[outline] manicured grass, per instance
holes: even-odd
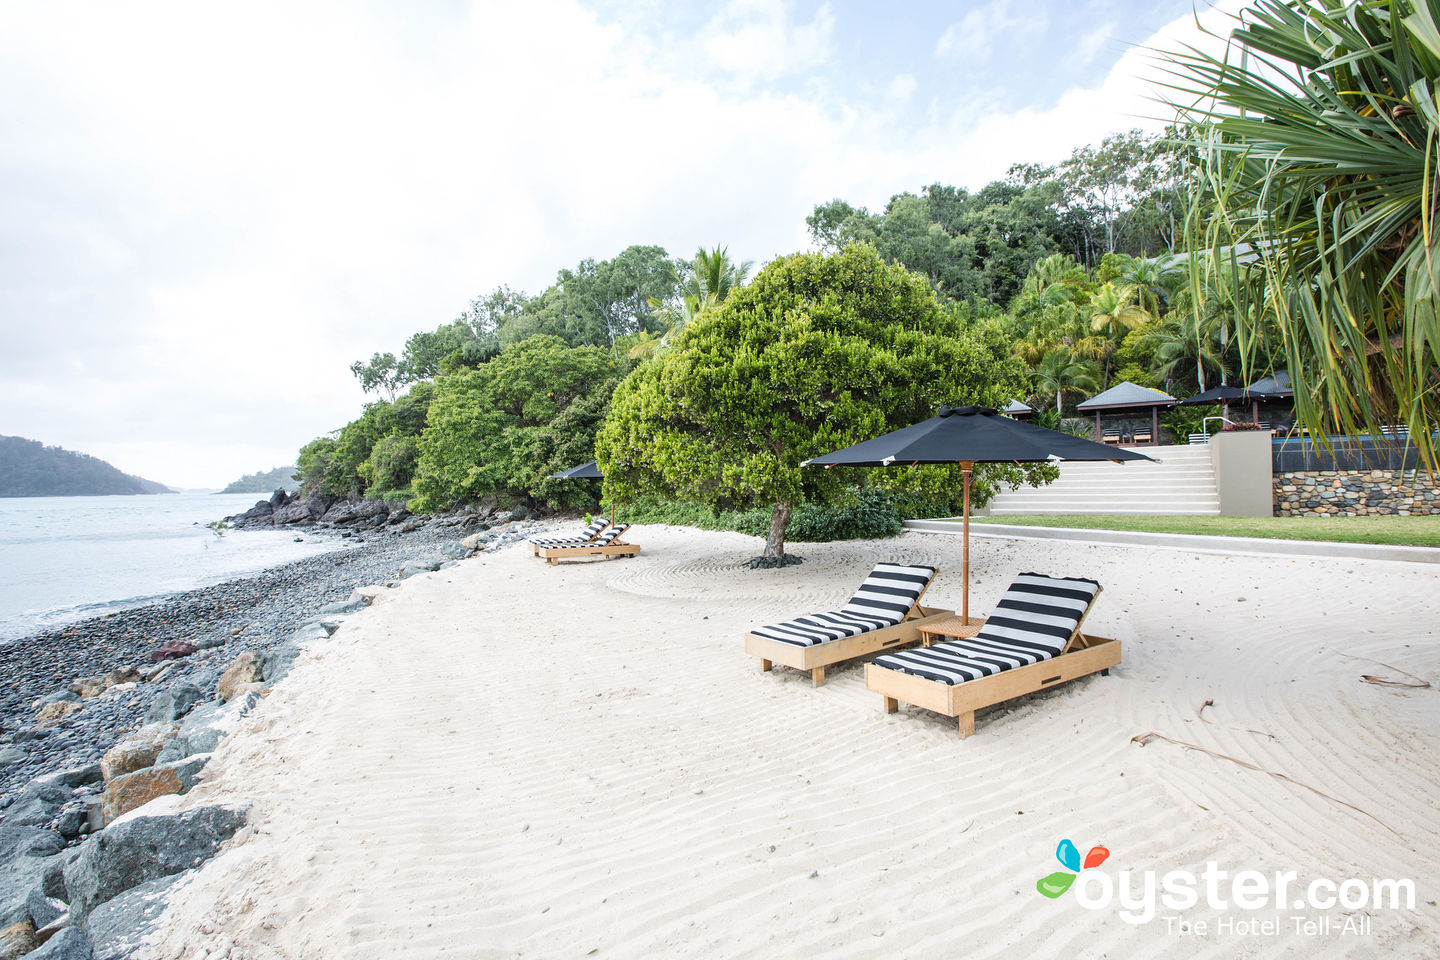
[[[1148,516],[1028,515],[973,518],[972,523],[986,523],[1221,536],[1253,537],[1279,539],[1440,547],[1440,516],[1384,516],[1305,518],[1245,518],[1202,516]]]

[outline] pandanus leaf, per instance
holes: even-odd
[[[1078,850],[1071,840],[1067,838],[1061,841],[1057,848],[1056,856],[1060,863],[1073,872],[1078,872],[1081,868],[1080,856]]]
[[[1065,893],[1073,883],[1076,874],[1061,871],[1057,871],[1037,881],[1036,887],[1039,893],[1048,898],[1055,899]]]

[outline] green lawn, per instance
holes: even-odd
[[[1207,516],[1152,516],[1028,515],[971,519],[973,523],[984,523],[1242,537],[1440,547],[1440,516],[1387,516],[1308,518],[1242,518]]]

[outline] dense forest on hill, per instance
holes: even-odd
[[[95,457],[20,437],[0,436],[0,497],[88,496],[107,495],[159,494],[176,492],[162,484],[124,473],[108,463]]]
[[[298,490],[298,484],[294,478],[296,466],[281,466],[268,471],[262,471],[246,475],[232,482],[218,493],[224,494],[247,493],[260,493],[269,494],[282,487],[291,492]]]

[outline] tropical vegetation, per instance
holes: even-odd
[[[854,525],[880,529],[889,511],[932,510],[954,495],[950,477],[935,471],[812,472],[798,466],[806,457],[923,418],[945,403],[1028,401],[1044,425],[1085,433],[1074,404],[1123,380],[1183,395],[1289,368],[1300,422],[1314,433],[1357,432],[1403,421],[1431,465],[1440,403],[1440,321],[1432,244],[1433,159],[1440,136],[1440,28],[1429,0],[1260,0],[1217,57],[1191,49],[1169,57],[1176,123],[1163,134],[1117,133],[1055,165],[1017,164],[1003,179],[973,190],[936,183],[896,195],[876,212],[837,198],[816,205],[806,220],[815,253],[778,258],[757,271],[718,244],[681,259],[654,245],[632,245],[608,260],[583,259],[534,296],[503,285],[473,299],[455,318],[350,368],[370,400],[360,417],[300,451],[298,477],[312,494],[405,498],[416,510],[438,510],[489,497],[588,508],[597,504],[598,484],[544,478],[597,456],[606,472],[604,492],[642,514],[765,534],[770,557],[782,555],[788,526],[822,537],[844,509]],[[1167,426],[1183,438],[1213,410],[1173,411]],[[1043,475],[990,472],[977,487],[981,502],[997,482],[1039,481]]]

